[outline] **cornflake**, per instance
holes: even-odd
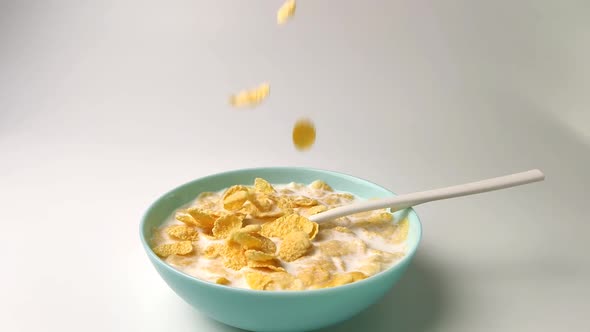
[[[191,241],[182,241],[166,244],[162,244],[153,248],[155,254],[161,257],[167,257],[174,254],[181,255],[185,255],[191,253],[193,250],[193,246]]]
[[[317,206],[310,207],[310,208],[306,210],[306,214],[309,216],[317,214],[323,212],[327,211],[329,209],[324,205],[315,205]]]
[[[171,225],[173,226],[169,226],[166,230],[167,234],[173,238],[175,238],[181,240],[185,240],[196,241],[198,238],[198,233],[195,228],[184,225]]]
[[[261,193],[268,194],[274,194],[277,192],[276,191],[272,185],[264,179],[260,178],[256,178],[254,182],[254,186],[255,190]]]
[[[223,205],[224,209],[231,211],[236,211],[240,209],[248,199],[249,195],[248,187],[247,189],[245,186],[240,185],[236,185],[231,187],[224,193],[223,198]]]
[[[214,226],[212,230],[213,235],[218,239],[222,239],[227,237],[234,232],[242,227],[242,222],[244,218],[242,215],[238,215],[234,214],[234,215],[229,214],[220,217],[215,221]]]
[[[309,287],[313,284],[317,284],[325,282],[330,279],[332,272],[336,271],[336,267],[332,261],[327,259],[315,259],[308,264],[305,268],[301,269],[297,275],[298,279],[302,280],[305,286]]]
[[[306,119],[301,119],[296,122],[293,128],[292,137],[294,145],[299,151],[308,150],[314,144],[316,137],[316,132],[314,124],[310,120]]]
[[[220,277],[216,279],[216,283],[222,285],[230,285],[231,283],[231,281],[224,277]]]
[[[338,257],[348,255],[356,252],[363,249],[364,242],[352,241],[348,242],[337,240],[328,240],[330,241],[323,242],[319,244],[320,252],[325,255],[332,257]]]
[[[296,9],[296,4],[295,0],[287,0],[279,9],[277,12],[277,21],[278,25],[286,23],[294,14]]]
[[[319,190],[331,192],[334,190],[325,182],[320,180],[315,180],[317,181],[313,181],[310,185],[310,187],[314,189]]]
[[[279,251],[279,256],[283,261],[291,262],[305,255],[309,249],[312,245],[309,236],[306,232],[298,231],[289,234],[284,238],[280,246]]]
[[[240,230],[231,235],[230,241],[231,241],[240,245],[245,249],[258,250],[267,253],[275,254],[276,250],[276,244],[272,240],[261,235],[257,233],[250,233]]]
[[[246,251],[245,253],[248,260],[257,261],[269,261],[274,260],[277,258],[272,254],[267,253],[260,251],[251,249]]]
[[[217,243],[209,246],[204,250],[203,254],[206,258],[210,258],[210,259],[219,257],[221,251],[223,246],[222,244]]]
[[[264,193],[259,193],[257,192],[250,196],[250,200],[253,205],[256,209],[251,212],[257,213],[260,212],[265,213],[263,212],[268,212],[274,209],[275,203],[269,195]]]
[[[290,233],[296,231],[302,231],[309,235],[310,239],[313,239],[316,235],[318,231],[318,224],[310,221],[305,217],[295,214],[285,216],[281,217],[272,222],[267,223],[262,225],[261,234],[268,237],[274,237],[283,238]]]
[[[299,196],[293,199],[293,204],[298,207],[309,207],[314,206],[318,204],[317,200],[307,197],[301,196]]]
[[[325,288],[329,288],[343,285],[358,281],[366,278],[366,275],[361,272],[357,271],[353,272],[338,274],[334,275],[329,281],[311,286],[310,288],[312,289]]]
[[[245,278],[247,283],[250,287],[251,289],[258,290],[264,290],[265,288],[272,280],[269,274],[255,271],[251,272],[249,272],[245,273]]]
[[[271,281],[265,285],[264,290],[302,290],[304,285],[302,281],[298,279],[294,276],[286,272],[279,272],[273,273],[270,276]]]
[[[235,107],[251,107],[256,106],[262,102],[263,100],[267,98],[270,92],[270,85],[267,83],[263,83],[258,86],[252,89],[248,90],[244,90],[230,97],[230,104]]]
[[[207,211],[203,210],[204,209],[193,207],[187,208],[187,213],[194,219],[195,225],[204,229],[209,230],[213,228],[216,217]]]
[[[284,268],[280,266],[280,262],[278,260],[274,259],[275,260],[263,261],[254,261],[250,260],[247,262],[247,266],[251,268],[260,268],[278,272],[282,271],[286,271],[285,270]]]
[[[221,249],[220,253],[224,260],[224,266],[231,269],[235,270],[239,270],[247,265],[247,260],[242,247],[238,244],[231,242],[227,242]]]
[[[337,226],[332,229],[334,231],[335,231],[348,234],[355,234],[349,228],[340,226]]]

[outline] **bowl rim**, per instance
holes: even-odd
[[[422,224],[420,218],[413,208],[409,208],[405,209],[414,215],[418,227],[416,244],[408,249],[407,253],[403,258],[387,269],[365,279],[352,283],[329,288],[298,290],[278,290],[268,291],[224,286],[206,280],[200,279],[175,268],[167,263],[155,254],[149,245],[144,232],[144,228],[147,218],[151,211],[155,209],[165,198],[179,190],[209,178],[217,177],[246,172],[280,170],[292,170],[307,171],[330,174],[355,182],[363,182],[366,184],[380,188],[392,195],[397,195],[396,193],[384,187],[366,179],[337,171],[308,167],[275,166],[277,167],[257,167],[233,169],[211,174],[191,180],[175,187],[162,195],[152,202],[142,216],[139,225],[140,239],[143,247],[153,264],[155,262],[167,270],[179,276],[207,287],[213,287],[221,290],[230,292],[252,294],[271,297],[282,296],[302,296],[313,294],[331,293],[363,286],[371,282],[386,277],[387,273],[392,273],[398,267],[406,265],[410,262],[416,253],[422,239]]]

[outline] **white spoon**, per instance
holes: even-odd
[[[442,188],[400,195],[381,199],[366,201],[354,204],[339,207],[308,217],[309,220],[319,223],[325,221],[362,212],[386,208],[390,208],[395,211],[428,202],[456,197],[471,195],[496,190],[517,186],[544,180],[545,176],[540,170],[537,169],[524,172],[458,185]]]

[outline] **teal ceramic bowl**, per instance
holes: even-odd
[[[141,241],[150,260],[160,275],[174,292],[197,310],[213,319],[231,326],[253,331],[308,331],[328,326],[348,319],[370,306],[384,296],[401,277],[414,255],[421,238],[421,226],[418,216],[410,209],[395,213],[406,213],[410,223],[407,256],[391,268],[367,279],[350,284],[326,289],[299,291],[261,291],[233,288],[201,280],[186,274],[168,265],[152,252],[148,244],[153,228],[159,226],[179,207],[193,200],[202,191],[217,191],[236,184],[251,185],[256,177],[261,177],[272,183],[280,183],[298,182],[307,184],[318,179],[324,180],[336,190],[350,192],[361,198],[385,197],[395,195],[390,191],[375,184],[359,178],[331,171],[306,168],[282,167],[237,170],[204,177],[183,185],[167,193],[150,206],[143,218],[140,230]]]

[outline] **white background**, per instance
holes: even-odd
[[[417,210],[424,223],[424,239],[417,256],[406,276],[384,300],[352,320],[324,331],[357,331],[370,325],[373,331],[587,331],[590,289],[589,239],[590,135],[590,6],[588,1],[505,0],[495,1],[351,1],[301,0],[294,20],[281,28],[274,23],[278,0],[224,1],[10,1],[0,0],[0,198],[1,226],[0,321],[4,331],[237,331],[206,318],[181,301],[163,282],[148,261],[139,242],[138,225],[144,209],[163,192],[192,179],[230,169],[260,166],[310,166],[336,170],[372,180],[400,193],[475,180],[540,167],[548,175],[545,183],[420,206]],[[228,94],[264,81],[271,82],[271,97],[255,110],[238,110],[228,107]],[[302,116],[312,117],[318,128],[317,144],[307,153],[299,153],[291,145],[291,125]]]

